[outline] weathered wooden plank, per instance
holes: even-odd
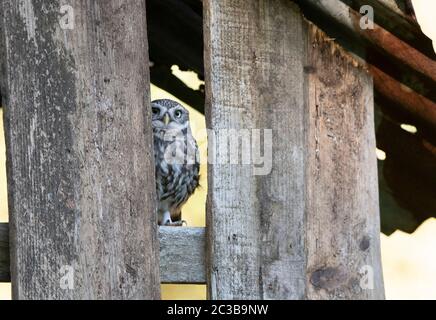
[[[129,0],[89,1],[76,1],[69,6],[63,1],[23,1],[1,0],[0,5],[2,76],[6,111],[5,115],[10,225],[11,267],[13,299],[154,299],[160,297],[159,281],[157,228],[155,218],[155,194],[149,103],[149,81],[145,2]]]
[[[307,297],[311,299],[380,299],[384,298],[379,239],[380,227],[374,118],[373,91],[372,79],[363,66],[348,55],[314,26],[311,26],[309,35],[310,54],[308,64],[313,72],[308,74],[308,109],[307,172],[306,241],[308,286]]]
[[[208,171],[207,224],[208,228],[208,292],[211,299],[301,299],[305,297],[305,275],[306,269],[304,237],[305,183],[305,112],[304,59],[306,55],[306,25],[295,4],[288,1],[231,1],[203,0],[204,16],[206,90],[206,115],[207,127],[213,130],[217,136],[215,147],[209,139],[208,150],[214,150],[217,160],[226,157],[224,149],[218,146],[223,143],[220,133],[225,129],[248,129],[252,135],[252,129],[272,129],[272,141],[265,141],[266,150],[272,143],[272,170],[264,175],[253,175],[253,165],[217,163],[209,164]]]
[[[186,227],[182,228],[166,227],[159,227],[160,254],[160,279],[162,283],[206,284],[205,243],[205,228],[196,228]],[[9,263],[8,224],[0,224],[0,282],[10,282]]]
[[[189,228],[159,227],[160,251],[160,271],[162,283],[186,283],[195,284],[206,283],[205,245],[205,228]]]
[[[6,224],[0,224],[0,282],[9,282],[10,280],[10,267],[9,246],[9,242],[8,225]]]
[[[215,132],[213,145],[209,140],[209,148],[215,162],[208,167],[208,236],[207,240],[208,264],[207,276],[209,297],[213,299],[341,299],[378,299],[384,297],[380,261],[377,180],[374,131],[372,120],[373,99],[371,78],[351,57],[342,52],[326,37],[318,36],[317,29],[303,19],[297,7],[288,1],[234,1],[206,0],[204,4],[205,65],[206,75],[206,112],[207,126]],[[263,146],[271,145],[272,170],[265,175],[254,175],[252,165],[217,162],[224,157],[220,132],[229,129],[272,129],[272,141],[264,141]],[[367,266],[373,267],[375,288],[369,291],[359,280],[366,279],[359,273],[366,271]]]

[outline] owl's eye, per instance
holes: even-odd
[[[174,113],[175,118],[180,118],[182,115],[182,111],[180,110],[176,110]]]
[[[152,114],[154,115],[158,115],[160,113],[160,109],[156,107],[153,107],[152,110]]]

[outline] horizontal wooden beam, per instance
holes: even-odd
[[[201,284],[206,282],[205,267],[205,228],[193,228],[160,227],[159,231],[160,247],[160,265],[161,283],[167,283]],[[10,282],[9,263],[9,247],[8,224],[3,222],[0,226],[0,282]]]
[[[160,274],[162,283],[174,283],[197,284],[206,283],[206,277],[205,252],[206,248],[205,239],[205,228],[177,227],[159,227],[160,253]]]
[[[385,7],[385,8],[391,12],[396,14],[407,20],[411,21],[415,21],[414,18],[414,11],[412,7],[411,8],[410,0],[403,0],[402,3],[403,8],[399,6],[399,1],[391,0],[376,0],[374,1],[380,4],[380,5]],[[368,2],[368,0],[363,0],[365,1],[358,1],[362,3],[362,6],[366,2]],[[384,11],[383,14],[387,15],[386,11]]]
[[[313,7],[313,9],[320,11],[331,19],[339,23],[350,31],[356,34],[366,40],[374,46],[386,52],[398,61],[410,67],[423,75],[436,82],[436,65],[434,61],[413,47],[409,45],[391,33],[375,23],[373,29],[361,29],[359,23],[361,15],[349,7],[344,3],[338,0],[306,0],[307,4]]]
[[[358,12],[363,5],[370,5],[373,9],[375,22],[382,27],[420,51],[430,57],[435,57],[435,53],[433,50],[432,42],[421,30],[419,25],[410,12],[412,10],[405,8],[400,8],[395,0],[341,0],[354,10]]]
[[[423,109],[436,102],[436,93],[433,88],[436,84],[436,61],[412,47],[380,27],[373,30],[362,30],[357,26],[359,14],[345,4],[337,0],[316,2],[311,0],[298,1],[307,19],[315,23],[333,39],[344,48],[366,61],[370,71],[374,77],[374,87],[377,94],[376,98],[380,98],[396,101],[396,105],[400,109],[411,113],[415,120],[429,124],[434,123],[434,118],[425,117],[424,113],[432,114],[431,110],[423,112]],[[396,87],[408,88],[407,96],[422,96],[425,101],[424,106],[416,106],[418,99],[411,105],[411,99],[405,96],[404,91],[386,90],[384,81],[378,81],[380,74],[377,69],[390,78]],[[411,60],[421,61],[420,57],[424,57],[421,62],[428,65],[427,75],[421,72],[427,67],[414,68],[411,63],[404,63],[404,60]],[[383,34],[390,34],[391,43],[386,44],[383,40]],[[380,17],[380,12],[376,11],[376,17]],[[334,8],[339,12],[334,15]],[[403,55],[411,54],[406,59]],[[339,5],[335,8],[331,3]],[[404,51],[401,47],[409,47]],[[422,112],[415,112],[417,108]],[[370,2],[378,3],[376,0]]]
[[[436,103],[412,90],[412,89],[400,83],[377,67],[368,63],[368,68],[372,75],[374,80],[374,86],[378,93],[396,103],[418,118],[423,119],[430,124],[436,127]]]

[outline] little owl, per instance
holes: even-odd
[[[181,226],[184,222],[181,218],[181,208],[196,189],[199,183],[199,160],[197,143],[192,135],[189,120],[189,113],[183,106],[176,102],[168,99],[152,100],[152,122],[154,142],[155,170],[156,189],[157,197],[158,225]]]

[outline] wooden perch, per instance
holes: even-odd
[[[160,261],[161,283],[182,283],[199,284],[206,283],[206,262],[205,251],[206,249],[205,228],[175,227],[159,227],[160,253]]]
[[[205,236],[205,228],[193,228],[159,227],[160,256],[160,267],[161,283],[168,283],[203,284],[206,282],[205,247],[206,249]],[[0,225],[0,282],[10,282],[9,261],[9,239],[8,224],[4,223]]]

